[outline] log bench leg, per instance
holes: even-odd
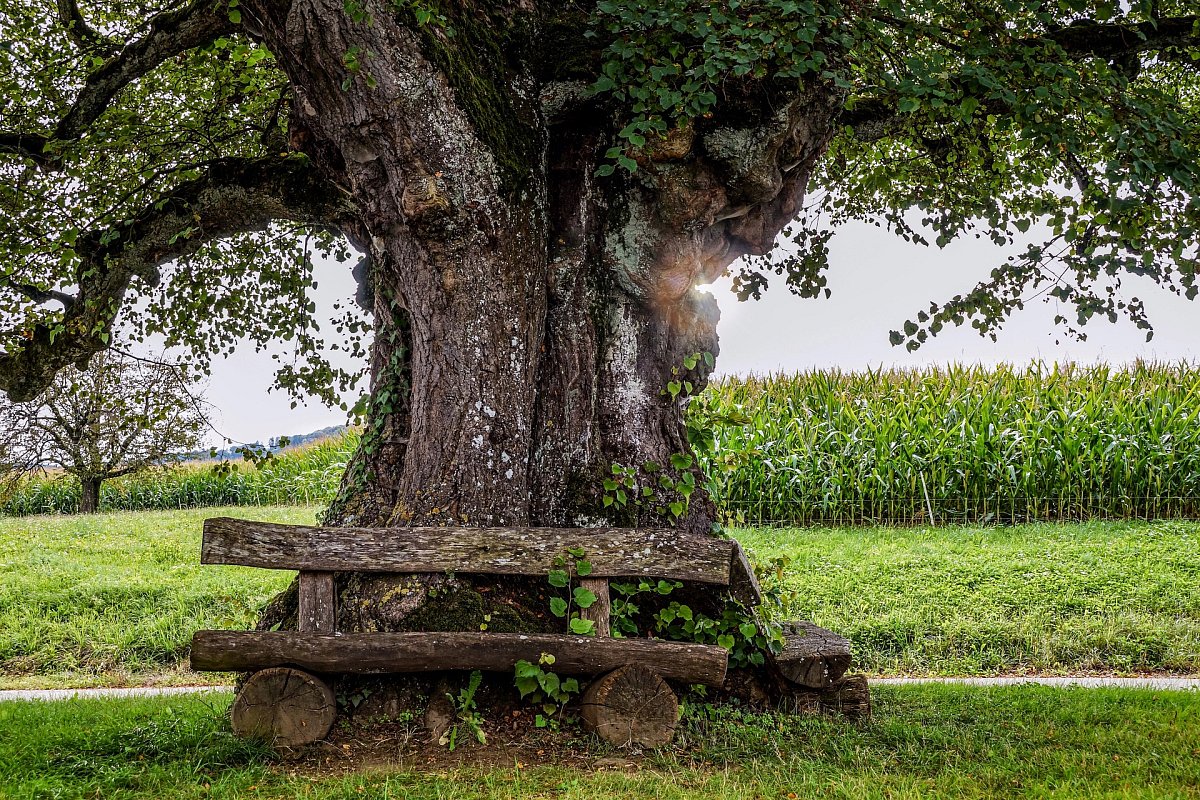
[[[671,741],[679,716],[678,700],[672,690],[659,675],[640,665],[630,664],[599,677],[590,684],[581,699],[580,715],[585,727],[610,744],[622,747],[634,746],[646,748],[663,747]]]
[[[231,707],[231,725],[238,736],[262,739],[276,746],[295,747],[313,743],[324,738],[332,728],[336,715],[336,700],[333,691],[324,681],[304,671],[283,667],[274,667],[255,672],[248,678]]]

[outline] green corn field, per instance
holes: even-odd
[[[716,448],[701,455],[712,495],[731,524],[912,524],[1072,519],[1194,517],[1200,512],[1200,367],[1139,363],[1125,369],[1097,366],[965,367],[860,372],[825,371],[723,380],[689,402],[691,425],[712,431]]]
[[[1139,363],[1125,369],[1100,366],[964,367],[856,372],[825,371],[723,380],[689,401],[689,425],[711,434],[714,445],[697,454],[725,523],[739,525],[884,524],[1200,517],[1200,366]],[[148,510],[222,505],[325,504],[331,499],[359,435],[352,433],[286,451],[261,468],[246,464],[223,474],[204,464],[189,464],[105,483],[102,509]],[[27,481],[0,503],[1,514],[71,513],[78,507],[78,487],[69,480],[44,478]]]
[[[186,463],[167,468],[153,470],[105,482],[101,492],[101,510],[158,510],[235,505],[326,504],[332,499],[348,460],[358,444],[359,436],[354,430],[286,450],[257,467],[250,463],[227,462],[227,469],[214,469],[214,462]],[[0,501],[0,514],[12,516],[76,512],[79,504],[79,484],[66,476],[40,476],[21,482]]]

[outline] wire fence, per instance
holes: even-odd
[[[792,501],[766,497],[756,500],[716,501],[719,512],[726,525],[761,527],[859,526],[867,525],[897,526],[1018,524],[1036,522],[1068,522],[1177,519],[1182,520],[1200,520],[1200,496],[1118,496],[1094,495],[956,497],[900,496],[883,499],[839,498],[817,503]]]

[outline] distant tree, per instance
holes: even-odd
[[[98,510],[102,482],[167,463],[178,453],[197,447],[206,421],[199,401],[191,395],[171,365],[141,361],[109,351],[95,356],[86,372],[71,367],[61,372],[37,400],[29,403],[0,402],[0,468],[9,478],[49,469],[60,469],[78,479],[81,485],[80,512],[92,513]]]

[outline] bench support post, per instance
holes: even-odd
[[[580,618],[591,620],[595,623],[595,636],[600,637],[609,637],[611,633],[610,617],[611,605],[609,582],[607,578],[581,578],[580,583],[581,587],[589,590],[596,595],[596,600],[589,608],[580,610]]]
[[[336,621],[336,598],[333,572],[301,571],[299,577],[298,629],[302,632],[334,634]]]

